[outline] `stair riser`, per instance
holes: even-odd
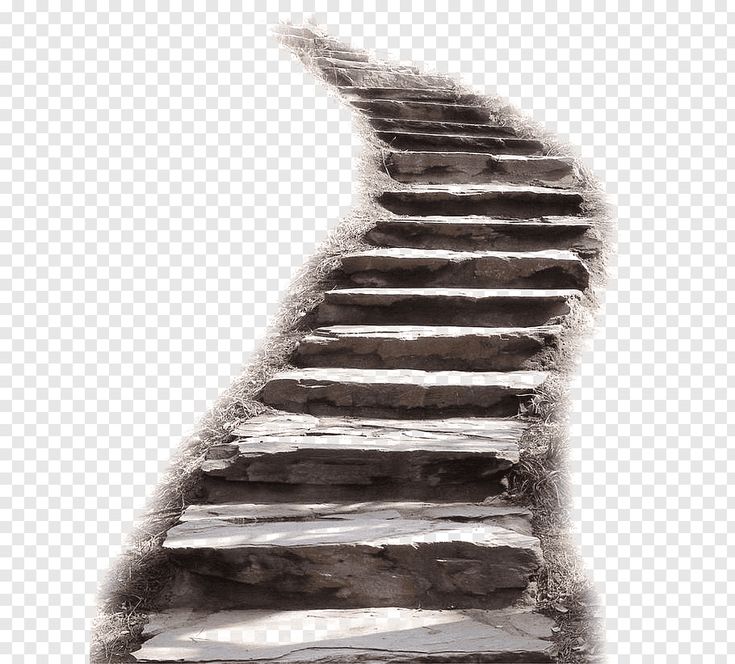
[[[537,141],[529,139],[521,139],[484,136],[457,136],[437,134],[417,134],[382,132],[377,132],[378,138],[394,149],[418,151],[434,151],[526,155],[543,155],[543,146]]]
[[[540,552],[532,548],[484,547],[465,542],[373,546],[251,547],[224,549],[180,549],[168,551],[172,560],[190,573],[180,580],[174,594],[174,605],[195,606],[203,608],[284,609],[308,606],[314,608],[347,608],[391,606],[416,608],[501,608],[516,602],[541,564]]]
[[[390,369],[407,368],[434,371],[448,370],[471,371],[510,371],[526,368],[533,357],[554,343],[557,336],[550,332],[540,333],[528,334],[511,334],[488,337],[479,336],[451,338],[378,339],[365,337],[319,338],[308,337],[299,344],[294,359],[295,365],[305,367],[349,367],[367,369]]]
[[[501,298],[488,301],[463,301],[448,302],[416,297],[403,299],[392,304],[384,306],[349,304],[336,304],[326,301],[319,305],[316,316],[316,325],[361,325],[365,324],[388,325],[450,325],[496,327],[521,327],[546,324],[553,318],[567,314],[570,309],[565,302],[559,301]]]
[[[417,152],[419,153],[391,153],[383,159],[387,172],[396,180],[403,183],[436,184],[481,184],[494,182],[524,184],[539,184],[557,187],[570,187],[576,184],[571,164],[567,160],[552,158],[522,159],[503,159],[495,156],[479,154]]]
[[[274,378],[266,384],[259,396],[265,404],[282,410],[320,415],[350,414],[373,417],[392,417],[401,418],[486,416],[503,417],[517,415],[520,404],[530,400],[531,389],[516,389],[493,385],[474,385],[470,386],[442,385],[414,386],[383,384],[367,385],[351,383],[324,383],[307,385],[294,381]]]
[[[392,100],[376,100],[372,101],[353,102],[354,107],[372,117],[381,118],[404,119],[456,123],[485,123],[492,121],[492,115],[489,110],[480,106],[474,106],[425,102],[398,101]]]
[[[402,133],[438,135],[478,137],[495,137],[512,138],[516,136],[516,132],[511,128],[504,126],[488,124],[441,122],[412,119],[392,118],[370,118],[369,123],[376,131],[390,134],[398,132]],[[534,141],[536,145],[541,145],[538,141]]]
[[[386,191],[378,197],[379,204],[395,214],[420,216],[425,215],[460,216],[473,215],[523,219],[545,216],[572,216],[581,214],[581,196],[577,194],[516,192],[487,192],[457,195],[441,192]]]
[[[426,226],[401,223],[380,222],[368,232],[365,238],[367,242],[380,247],[430,249],[441,249],[458,251],[483,250],[510,251],[534,251],[550,249],[570,249],[585,255],[597,252],[600,244],[585,227],[572,225],[566,226],[551,224],[529,227],[518,224],[499,224],[495,226],[463,225],[459,224],[450,226],[444,224]]]
[[[501,494],[505,489],[503,478],[513,464],[510,460],[491,455],[444,452],[389,452],[346,449],[342,451],[328,450],[300,450],[290,453],[270,454],[255,458],[239,458],[223,471],[207,472],[205,467],[204,487],[210,502],[270,502],[275,497],[281,502],[311,501],[326,502],[378,500],[384,499],[430,501],[468,500],[483,501],[487,496]]]
[[[460,262],[447,262],[439,268],[438,261],[432,265],[411,264],[409,260],[386,258],[379,260],[375,258],[345,257],[343,264],[346,285],[384,287],[437,287],[500,288],[583,289],[587,287],[589,280],[588,272],[581,262],[546,259],[524,259],[506,260],[488,257]]]

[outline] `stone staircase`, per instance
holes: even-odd
[[[597,251],[571,160],[544,155],[544,144],[492,123],[493,115],[476,96],[459,91],[444,77],[424,75],[414,68],[373,61],[367,54],[305,28],[281,27],[281,39],[293,49],[309,51],[311,64],[366,121],[384,147],[384,168],[397,184],[376,196],[383,213],[363,239],[375,248],[344,255],[335,280],[339,284],[308,317],[310,329],[292,356],[293,368],[271,377],[259,398],[274,410],[241,424],[230,443],[210,447],[203,465],[202,503],[188,507],[163,544],[177,570],[168,611],[152,617],[136,659],[145,662],[552,662],[551,620],[533,611],[533,583],[543,562],[539,540],[532,534],[530,510],[508,500],[506,475],[519,461],[519,441],[534,420],[516,416],[553,369],[536,360],[556,344],[571,303],[590,284],[585,259]]]

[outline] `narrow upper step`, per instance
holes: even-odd
[[[343,91],[344,96],[348,99],[391,99],[414,100],[418,101],[429,100],[472,105],[479,103],[479,96],[471,93],[463,93],[458,90],[450,89],[423,89],[372,87],[353,87]]]
[[[573,252],[556,250],[516,252],[480,251],[467,252],[444,250],[400,248],[383,248],[347,254],[341,258],[341,270],[352,284],[360,286],[399,287],[420,286],[424,287],[449,286],[484,288],[574,288],[585,289],[589,281],[589,273],[583,262]]]
[[[478,184],[498,182],[532,185],[549,185],[557,187],[570,187],[575,185],[577,181],[574,174],[572,158],[511,155],[494,155],[485,153],[441,152],[387,152],[382,159],[388,173],[396,180],[403,183],[444,184]]]
[[[374,99],[370,100],[356,101],[351,102],[353,107],[372,117],[378,118],[420,120],[440,122],[479,124],[491,122],[494,118],[494,114],[487,108],[482,106],[440,102],[432,100],[424,101],[385,99]]]
[[[553,620],[520,608],[491,611],[468,610],[438,611],[388,607],[377,608],[276,611],[241,610],[210,613],[180,610],[153,615],[144,630],[143,637],[148,639],[134,656],[139,662],[259,662],[265,664],[327,664],[332,661],[347,664],[417,662],[432,663],[495,662],[512,664],[518,662],[551,662]]]
[[[401,215],[433,215],[456,216],[475,215],[492,216],[506,218],[533,218],[541,216],[573,216],[581,214],[582,196],[579,192],[569,190],[527,186],[493,185],[466,185],[462,186],[442,185],[415,185],[396,191],[385,191],[378,198],[378,202],[389,211]]]
[[[321,420],[311,417],[313,427],[299,431],[289,431],[292,422],[283,415],[270,421],[265,432],[238,437],[230,443],[209,447],[202,468],[207,502],[276,502],[286,500],[357,501],[386,499],[447,501],[452,500],[481,500],[505,490],[503,479],[506,473],[518,460],[518,441],[529,425],[516,420],[487,419],[482,435],[474,435],[465,428],[472,423],[471,419],[454,420],[442,430],[433,430],[420,421],[410,422],[411,428],[396,426],[396,420],[372,420],[364,425],[361,419],[343,418],[330,427],[328,417]]]
[[[486,504],[362,503],[351,506],[287,504],[279,505],[213,505],[188,507],[181,523],[170,530],[163,545],[172,560],[189,573],[173,591],[174,604],[212,608],[294,608],[306,605],[316,608],[383,606],[439,608],[500,608],[518,600],[542,562],[538,539],[527,534],[528,514],[511,504]]]
[[[409,368],[433,371],[446,370],[471,371],[509,371],[526,368],[529,361],[540,352],[555,343],[560,331],[560,326],[503,328],[446,326],[338,326],[319,328],[300,341],[292,362],[303,367],[350,367],[366,369]]]
[[[381,417],[512,416],[518,413],[520,403],[530,398],[532,391],[544,382],[546,376],[545,372],[531,371],[499,372],[470,372],[448,371],[429,372],[410,369],[364,370],[348,368],[307,368],[278,373],[267,382],[258,395],[265,404],[284,410],[317,414],[347,413]]]
[[[598,250],[599,242],[591,235],[592,223],[590,219],[578,217],[543,217],[525,220],[509,220],[478,216],[454,217],[429,216],[423,217],[406,217],[392,216],[377,220],[376,226],[367,232],[365,239],[373,245],[391,247],[405,247],[461,251],[465,250],[528,251],[552,249],[571,249],[583,255]]]
[[[392,72],[398,72],[414,74],[419,74],[419,69],[414,66],[399,64],[381,62],[361,61],[340,59],[333,57],[315,57],[314,62],[321,70],[329,70],[335,68],[354,70],[370,70]]]
[[[414,151],[482,153],[531,155],[540,155],[544,153],[544,146],[542,142],[535,139],[517,138],[500,135],[480,135],[441,133],[419,133],[408,131],[377,131],[375,135],[393,149]]]
[[[371,324],[376,325],[447,325],[497,327],[534,326],[548,324],[550,320],[568,313],[568,299],[579,294],[577,290],[472,289],[429,288],[354,288],[326,291],[324,300],[317,309],[315,318],[318,325],[348,324],[353,325]]]

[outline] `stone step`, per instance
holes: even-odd
[[[488,123],[494,118],[494,114],[486,107],[475,105],[467,105],[437,101],[422,101],[387,99],[352,101],[352,106],[372,117],[379,118],[418,120],[440,122],[477,124]]]
[[[348,282],[356,286],[395,287],[433,287],[454,286],[472,288],[570,288],[585,289],[589,282],[589,273],[583,262],[572,252],[560,250],[530,251],[524,252],[474,251],[463,252],[446,250],[399,248],[382,248],[346,254],[342,257],[340,270]]]
[[[555,319],[569,312],[568,299],[579,294],[577,290],[474,289],[430,288],[354,288],[326,291],[324,300],[318,307],[315,316],[316,326],[335,325],[440,325],[496,327],[535,326],[553,323]]]
[[[454,89],[454,83],[448,78],[441,76],[418,74],[401,71],[382,69],[366,69],[338,67],[321,69],[324,79],[328,82],[337,86],[350,88],[355,87],[404,87],[413,89],[422,88],[447,88]]]
[[[335,68],[348,69],[352,71],[357,70],[368,70],[394,72],[401,72],[413,74],[419,74],[419,69],[413,66],[398,64],[390,64],[382,62],[378,62],[346,60],[330,57],[316,57],[313,62],[322,70],[329,70]]]
[[[264,664],[353,664],[468,663],[472,662],[529,663],[552,662],[553,621],[545,616],[520,608],[491,611],[479,610],[421,610],[393,607],[373,608],[276,611],[242,610],[207,612],[186,609],[169,611],[152,615],[143,632],[144,646],[133,654],[138,662],[258,662]]]
[[[169,530],[163,545],[171,560],[183,570],[172,590],[172,606],[196,606],[205,609],[328,608],[378,606],[437,608],[501,608],[518,601],[538,570],[542,559],[538,539],[527,534],[528,520],[516,506],[486,504],[461,504],[441,505],[393,502],[367,503],[363,501],[356,505],[250,504],[190,506],[179,524]],[[520,523],[522,533],[513,529]]]
[[[315,415],[352,414],[370,417],[394,417],[399,418],[469,416],[474,417],[503,417],[517,415],[520,404],[527,401],[546,378],[546,373],[539,371],[493,372],[425,371],[410,369],[367,370],[348,368],[305,368],[280,372],[269,379],[259,393],[258,398],[267,405],[286,411],[311,413]]]
[[[466,135],[439,133],[435,134],[398,131],[377,131],[376,136],[394,150],[423,151],[434,152],[438,151],[451,152],[533,155],[540,155],[544,154],[543,142],[533,139],[505,137],[501,135],[494,136]]]
[[[393,118],[370,118],[369,123],[377,132],[390,133],[401,135],[405,133],[421,135],[426,134],[442,136],[495,137],[516,137],[516,132],[510,127],[487,123],[469,123],[430,121],[425,120]],[[454,94],[455,90],[447,90],[448,94]],[[542,146],[539,141],[535,141],[534,145]]]
[[[403,183],[442,184],[479,184],[497,182],[533,185],[549,185],[557,187],[571,187],[577,183],[573,169],[574,160],[570,158],[515,155],[493,155],[485,153],[439,152],[386,152],[383,156],[383,162],[388,173],[396,180]]]
[[[369,60],[369,54],[365,52],[357,50],[325,50],[320,53],[325,57],[343,61],[368,62]]]
[[[429,100],[463,104],[478,104],[481,100],[481,96],[470,93],[463,93],[458,90],[441,88],[435,89],[388,88],[384,87],[352,87],[344,90],[343,95],[349,100],[362,99],[394,99],[424,101]]]
[[[389,499],[395,500],[480,501],[505,491],[504,475],[518,460],[518,442],[529,425],[517,420],[487,419],[481,436],[460,428],[468,426],[468,420],[452,418],[444,430],[431,429],[419,421],[409,422],[413,428],[398,427],[395,420],[371,420],[371,424],[352,418],[320,418],[305,416],[311,418],[313,427],[295,432],[289,432],[290,421],[284,417],[271,420],[265,432],[236,437],[232,442],[208,448],[202,468],[204,492],[208,503],[306,501],[357,501]],[[329,425],[329,420],[337,420],[337,424]]]
[[[598,250],[599,242],[591,235],[592,223],[590,219],[575,217],[543,217],[526,220],[506,220],[479,216],[455,217],[428,216],[424,217],[400,217],[396,216],[378,220],[375,226],[366,233],[365,240],[377,246],[452,250],[457,251],[471,250],[526,251],[554,249],[569,249],[584,255]]]
[[[560,326],[501,328],[447,326],[374,326],[335,326],[316,329],[299,343],[292,361],[299,367],[349,367],[365,369],[420,369],[430,371],[450,370],[463,371],[509,371],[526,368],[533,357],[556,342],[560,331]]]
[[[574,216],[581,215],[582,195],[575,191],[537,187],[525,187],[506,185],[462,185],[458,186],[444,185],[414,185],[401,190],[384,192],[376,198],[383,207],[394,214],[419,216],[428,215],[458,216],[473,215],[492,216],[504,218],[533,218],[541,216]]]

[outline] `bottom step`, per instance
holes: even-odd
[[[391,608],[369,608],[349,610],[249,611],[225,611],[208,614],[186,610],[155,615],[143,634],[151,637],[134,656],[138,662],[250,662],[299,664],[445,662],[481,662],[508,663],[551,662],[551,630],[553,620],[521,609],[502,611],[463,610],[434,611]]]

